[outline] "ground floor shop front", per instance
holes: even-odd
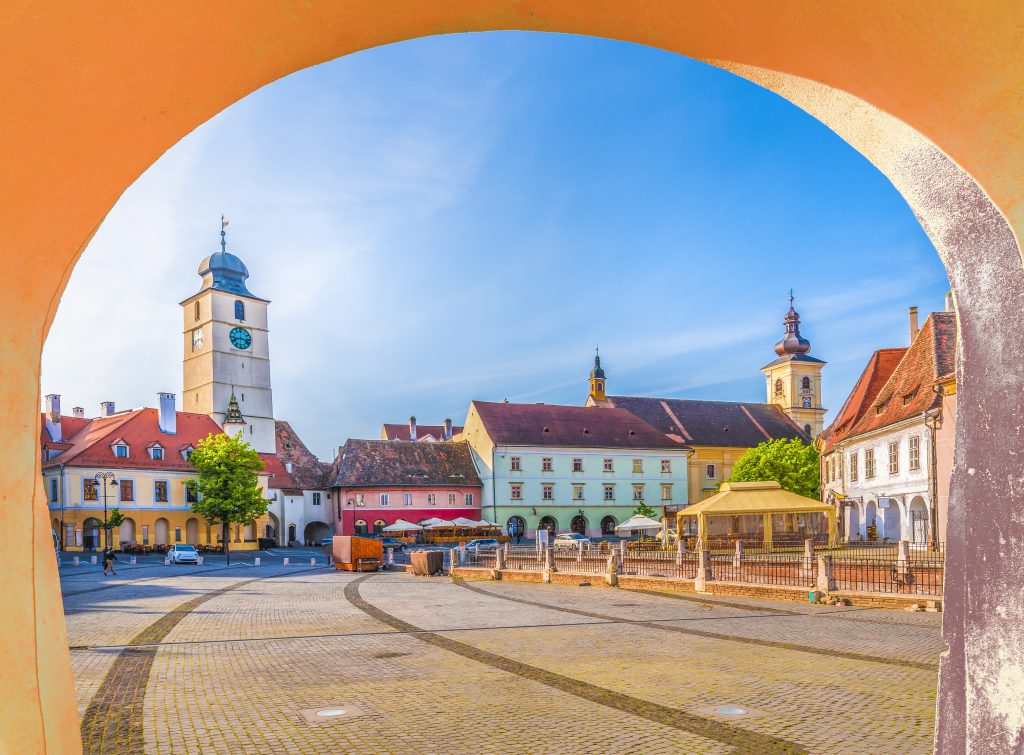
[[[562,532],[574,532],[594,538],[616,535],[615,527],[633,515],[633,506],[498,506],[493,510],[487,506],[488,518],[494,520],[511,538],[520,535],[529,539],[534,539],[538,530],[547,530],[551,538]]]
[[[50,510],[51,527],[62,549],[68,551],[102,550],[107,544],[116,549],[123,549],[131,545],[153,547],[180,544],[222,546],[222,529],[220,525],[210,523],[189,509],[136,510],[122,507],[120,511],[126,517],[119,526],[111,528],[108,536],[101,526],[104,519],[104,509],[66,509],[62,512],[59,508]],[[258,539],[267,536],[268,518],[264,515],[252,523],[244,525],[229,525],[229,546],[231,550],[258,550]]]

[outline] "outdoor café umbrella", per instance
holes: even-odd
[[[659,529],[662,527],[662,523],[645,516],[637,514],[615,527],[615,531],[626,531]]]
[[[459,527],[472,528],[477,528],[481,525],[477,521],[462,517],[458,517],[451,521],[455,525]]]
[[[389,532],[417,531],[424,529],[419,525],[413,524],[403,519],[399,519],[394,524],[384,527],[382,531]]]
[[[427,529],[452,529],[458,526],[454,522],[441,519],[437,519],[435,522],[426,526]]]

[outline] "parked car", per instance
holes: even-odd
[[[167,556],[173,564],[189,563],[198,564],[198,552],[195,545],[175,544],[167,551]]]
[[[380,537],[384,550],[396,550],[403,551],[407,550],[407,544],[392,537],[388,536]]]
[[[467,542],[466,546],[467,550],[471,549],[488,550],[497,549],[501,546],[497,539],[491,538],[479,538]]]
[[[320,545],[324,547],[329,547],[333,545],[333,536],[329,536],[321,539]]]
[[[592,541],[584,535],[573,532],[568,532],[557,535],[553,542],[553,546],[557,548],[578,548],[582,545],[590,545]]]

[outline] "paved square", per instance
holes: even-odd
[[[310,566],[306,554],[303,565],[237,563],[166,567],[153,561],[122,567],[117,578],[103,578],[96,567],[62,568],[66,616],[86,753],[218,753],[395,752],[495,753],[670,752],[931,752],[941,617],[875,609],[839,608],[615,589],[413,577],[403,573],[351,574]],[[718,712],[729,706],[747,711],[739,716]]]

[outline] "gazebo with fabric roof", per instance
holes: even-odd
[[[827,532],[829,545],[835,544],[837,539],[835,508],[829,504],[784,490],[777,481],[724,482],[718,494],[677,512],[678,533],[683,533],[685,518],[696,518],[698,540],[706,546],[713,539],[730,540],[762,540],[765,547],[771,548],[774,542],[795,544],[792,535],[801,534],[800,540]]]

